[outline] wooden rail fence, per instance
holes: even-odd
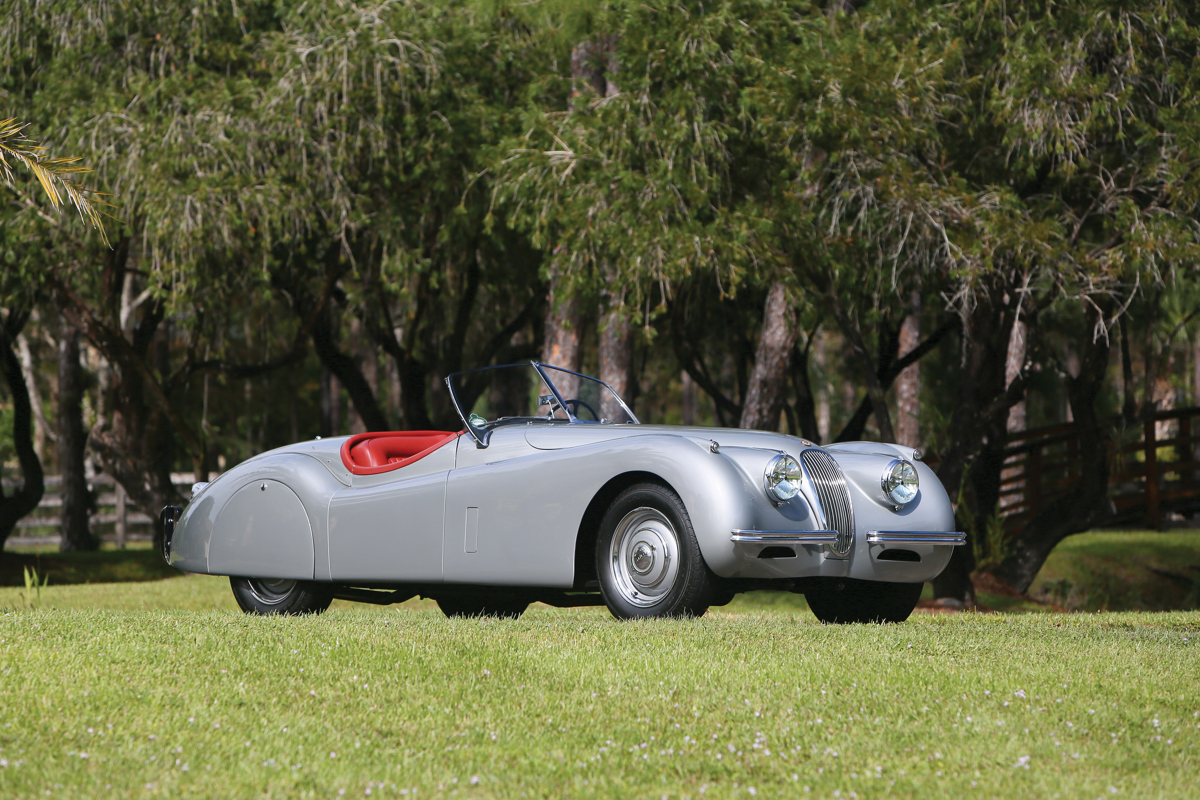
[[[144,541],[152,538],[153,530],[151,518],[129,506],[125,491],[110,475],[102,474],[88,479],[89,489],[95,494],[95,505],[89,519],[90,529],[104,540],[114,542],[120,547],[124,547],[127,541]],[[60,537],[59,529],[62,504],[61,490],[62,482],[61,476],[54,475],[45,477],[45,494],[35,511],[17,523],[17,528],[8,540],[8,544],[25,544],[57,542]],[[187,497],[194,482],[192,473],[172,473],[172,481]],[[6,492],[12,491],[17,482],[5,480],[3,484]]]
[[[1192,515],[1200,512],[1200,480],[1196,477],[1200,466],[1200,406],[1162,411],[1151,419],[1128,428],[1109,422],[1109,495],[1114,524],[1141,524],[1160,529],[1169,514]],[[1010,436],[1001,480],[1000,515],[1007,530],[1017,530],[1051,500],[1066,493],[1080,475],[1078,426],[1067,424],[1027,430]]]

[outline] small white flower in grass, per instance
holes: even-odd
[[[755,787],[752,786],[748,788],[748,792],[751,796],[755,796],[757,793],[757,791]]]
[[[336,752],[332,752],[332,750],[329,755],[329,758],[336,758],[337,756]]]
[[[1118,793],[1118,791],[1117,787],[1113,786],[1109,786],[1108,789],[1109,793],[1114,795]]]
[[[1019,757],[1017,762],[1014,766],[1014,768],[1020,768],[1029,769],[1030,756],[1027,755]]]
[[[470,782],[471,785],[479,785],[481,778],[476,775],[471,777]]]
[[[220,723],[214,723],[213,726],[214,729],[219,729],[220,727]]]
[[[193,717],[189,717],[188,719],[188,723],[190,724],[195,722],[195,718]]]
[[[1024,689],[1019,689],[1013,693],[1014,695],[1022,699],[1026,699],[1026,695]]]

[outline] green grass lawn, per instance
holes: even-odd
[[[155,582],[54,587],[44,590],[38,610],[14,610],[25,601],[24,588],[0,591],[0,705],[0,797],[90,796],[313,797],[489,797],[780,797],[809,793],[824,797],[1100,797],[1190,797],[1200,770],[1200,613],[1139,614],[921,615],[897,626],[823,626],[793,609],[725,609],[691,622],[617,623],[605,611],[535,608],[519,621],[447,620],[426,602],[388,608],[339,607],[318,618],[249,618],[235,612],[225,579],[195,576]]]
[[[1057,546],[1029,590],[1032,595],[1061,605],[1073,611],[1200,609],[1200,531],[1181,530],[1166,532],[1138,531],[1107,531],[1086,533],[1070,537]]]
[[[1194,797],[1200,754],[1200,613],[922,614],[896,626],[821,626],[796,596],[753,592],[697,621],[614,622],[604,609],[559,610],[536,606],[518,621],[446,620],[428,600],[384,609],[339,602],[318,618],[249,618],[237,611],[226,579],[197,575],[157,581],[153,561],[137,551],[126,556],[102,554],[93,577],[125,580],[61,586],[53,576],[60,557],[42,554],[52,583],[39,593],[9,585],[0,594],[0,797],[198,796],[203,797],[840,797]],[[1142,562],[1180,571],[1190,564],[1200,540],[1098,534],[1069,540],[1047,563],[1051,581],[1068,579],[1082,559],[1116,559],[1131,575],[1130,541]],[[63,576],[86,573],[86,557],[71,556]]]

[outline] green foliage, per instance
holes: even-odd
[[[26,124],[18,123],[16,119],[0,120],[0,178],[11,187],[15,179],[12,166],[14,162],[23,166],[33,173],[54,208],[58,208],[64,203],[63,196],[72,204],[83,218],[96,228],[107,243],[100,215],[93,203],[98,201],[96,193],[70,181],[66,180],[65,176],[90,172],[90,169],[79,164],[80,158],[61,157],[49,158],[44,153],[45,148],[38,145],[25,134]]]
[[[42,589],[49,585],[49,575],[44,576],[40,580],[37,569],[26,566],[23,570],[23,575],[25,591],[21,596],[24,604],[30,611],[40,607]]]

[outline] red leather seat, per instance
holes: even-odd
[[[439,431],[406,431],[402,432],[371,432],[355,435],[345,441],[341,449],[342,460],[351,473],[359,475],[375,474],[401,468],[426,456],[457,437],[458,433]]]

